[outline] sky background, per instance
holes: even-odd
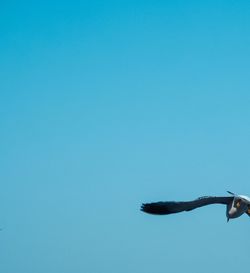
[[[250,2],[242,0],[177,1],[96,1],[4,1],[0,5],[0,182],[0,257],[0,273],[138,273],[221,272],[232,273],[239,269],[243,273],[249,273],[249,235],[250,219],[245,215],[226,224],[225,207],[217,205],[207,207],[188,213],[160,217],[143,214],[139,210],[141,203],[164,200],[189,200],[204,195],[227,195],[226,190],[246,195],[250,194],[250,123],[250,32]]]

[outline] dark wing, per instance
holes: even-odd
[[[208,205],[213,204],[224,204],[226,205],[233,201],[234,197],[215,197],[205,196],[192,201],[182,202],[176,202],[172,201],[168,202],[162,202],[150,203],[142,204],[141,209],[141,211],[152,214],[161,215],[165,215],[174,213],[178,213],[184,211],[190,211],[197,208]]]

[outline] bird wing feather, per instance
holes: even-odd
[[[213,204],[224,204],[226,205],[233,201],[234,197],[224,197],[204,196],[206,197],[201,197],[195,200],[191,201],[178,202],[172,201],[161,202],[149,203],[142,204],[141,209],[144,212],[152,214],[161,215],[165,215],[174,213],[178,213],[184,211],[190,211],[197,208],[208,205]]]

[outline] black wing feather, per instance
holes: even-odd
[[[205,196],[207,197],[202,197],[192,201],[182,202],[178,202],[172,201],[162,202],[148,203],[142,204],[141,209],[141,211],[152,214],[160,215],[164,215],[181,212],[184,211],[190,211],[197,208],[208,205],[213,204],[224,204],[226,205],[233,201],[233,197],[213,197]]]

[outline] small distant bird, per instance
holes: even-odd
[[[237,195],[229,191],[227,192],[233,196],[220,197],[210,196],[204,196],[192,201],[176,202],[172,201],[149,203],[142,204],[141,211],[151,214],[158,215],[166,215],[186,211],[190,211],[197,208],[212,204],[223,204],[227,206],[226,212],[227,220],[239,217],[245,213],[250,217],[250,198],[246,196],[242,195]]]

